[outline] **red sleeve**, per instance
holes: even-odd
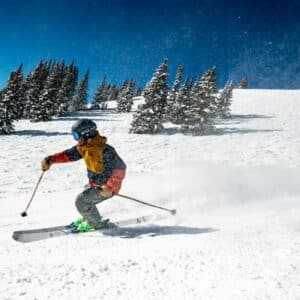
[[[64,163],[73,161],[66,153],[66,151],[62,151],[62,152],[57,153],[53,155],[51,155],[51,163]]]
[[[78,152],[77,147],[78,146],[75,146],[71,148],[55,154],[50,156],[50,159],[51,163],[63,163],[76,161],[82,158],[80,153]]]
[[[106,181],[105,185],[112,191],[116,193],[118,193],[121,188],[122,181],[124,178],[126,172],[124,168],[123,170],[114,170],[112,176]]]

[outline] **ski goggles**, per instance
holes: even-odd
[[[72,132],[72,133],[74,140],[78,141],[80,137],[79,133],[75,131]]]

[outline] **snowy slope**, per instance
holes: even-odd
[[[0,299],[292,299],[300,299],[300,184],[300,91],[260,90],[235,90],[232,111],[232,117],[219,123],[217,135],[198,137],[185,136],[177,133],[175,128],[168,128],[167,134],[151,136],[127,134],[132,114],[117,114],[112,110],[104,112],[82,112],[76,115],[44,123],[33,124],[24,120],[16,124],[17,134],[0,137],[2,150],[0,156]],[[71,124],[79,117],[89,117],[96,121],[100,131],[117,150],[127,163],[127,177],[121,192],[159,205],[177,209],[179,215],[159,221],[123,229],[114,235],[105,235],[95,232],[77,236],[60,237],[28,244],[16,243],[11,237],[13,231],[17,230],[66,224],[78,217],[74,204],[75,195],[80,192],[86,182],[86,171],[82,161],[70,164],[56,165],[46,173],[26,218],[21,218],[19,214],[26,206],[40,173],[40,161],[44,156],[66,149],[74,144],[70,132]],[[116,197],[98,206],[102,214],[116,221],[146,214],[156,214],[157,210]]]

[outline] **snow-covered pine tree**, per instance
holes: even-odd
[[[137,89],[136,94],[135,92],[135,97],[138,97],[142,95],[143,89],[143,88],[139,86]]]
[[[189,79],[189,86],[190,90],[191,90],[194,84],[195,80],[196,79],[193,78]]]
[[[165,114],[165,110],[167,98],[168,90],[168,62],[166,58],[155,72],[152,78],[147,85],[143,93],[145,100],[144,104],[140,105],[137,110],[133,117],[133,119],[129,133],[147,134],[160,133],[163,129],[163,122]]]
[[[46,81],[49,74],[49,70],[48,63],[41,61],[36,68],[30,75],[30,79],[28,83],[27,100],[28,98],[27,104],[28,106],[26,110],[31,122],[36,122],[41,120],[41,116],[43,116],[44,112],[43,103],[39,101],[39,98],[43,90]]]
[[[122,89],[117,99],[117,111],[120,112],[130,112],[133,104],[133,100],[135,85],[135,80],[133,79],[129,81],[126,81],[126,84]]]
[[[48,74],[52,73],[52,72],[54,68],[57,63],[51,59],[50,60],[45,63],[47,63],[48,73]]]
[[[22,100],[25,104],[25,107],[23,115],[25,118],[30,119],[30,110],[31,104],[32,102],[30,97],[32,85],[33,80],[32,79],[34,72],[32,71],[28,73],[24,81],[23,80],[24,87],[22,88],[21,97],[21,102]]]
[[[239,87],[241,89],[248,89],[248,77],[246,76],[244,76],[241,80]]]
[[[77,83],[78,75],[78,70],[73,61],[70,65],[65,68],[64,72],[64,76],[63,76],[61,85],[58,92],[57,99],[57,100],[59,104],[56,113],[57,116],[63,116],[67,114],[69,112],[74,112],[76,111],[73,103],[75,91]]]
[[[107,93],[107,97],[108,101],[116,100],[118,96],[119,92],[118,88],[115,84],[111,84],[110,87],[110,88]]]
[[[27,104],[28,101],[27,94],[29,87],[30,74],[28,74],[23,81],[22,84],[20,91],[19,102],[20,100],[21,105],[20,105],[22,109],[20,112],[20,118],[26,118],[28,117],[27,112],[28,105]]]
[[[106,87],[106,98],[107,102],[110,101],[111,90],[112,90],[113,85],[112,84],[108,84]]]
[[[198,79],[193,86],[191,92],[191,102],[189,106],[189,110],[187,111],[185,120],[181,127],[181,131],[186,134],[199,135],[203,135],[208,134],[212,132],[214,128],[214,118],[216,117],[217,105],[216,99],[218,90],[216,86],[216,69],[215,67],[210,70],[204,73],[200,80]]]
[[[136,83],[136,79],[134,78],[132,78],[129,83],[131,87],[132,93],[132,97],[134,97],[135,93]]]
[[[39,97],[40,110],[36,111],[34,119],[30,119],[35,122],[42,121],[49,121],[56,112],[58,108],[57,98],[59,90],[61,86],[64,67],[64,63],[57,63],[53,68],[52,72],[48,76],[44,85],[44,87]]]
[[[177,70],[176,76],[171,90],[168,94],[166,108],[166,120],[171,122],[176,123],[177,116],[177,112],[175,106],[177,94],[179,90],[184,70],[184,65],[180,65]]]
[[[60,74],[58,74],[59,82],[59,86],[56,97],[55,113],[54,111],[55,116],[65,116],[68,112],[69,107],[71,104],[71,100],[73,100],[69,98],[70,90],[71,87],[69,86],[72,75],[70,68],[70,66],[65,66],[64,62],[62,62],[60,70]]]
[[[97,89],[96,93],[94,97],[94,100],[92,104],[91,109],[106,109],[107,107],[107,93],[106,95],[107,90],[106,77],[105,75],[103,79],[100,83]]]
[[[207,106],[211,112],[213,116],[217,116],[217,105],[218,105],[217,101],[217,97],[219,92],[217,86],[217,78],[216,67],[213,67],[213,68],[204,73],[200,80],[200,83],[202,87],[201,92],[202,90],[202,99],[207,102]]]
[[[21,101],[22,87],[24,78],[23,77],[23,64],[21,64],[15,73],[15,85],[13,93],[14,93],[14,97],[17,102],[17,119],[20,119],[22,116],[23,112],[25,108],[25,104]]]
[[[77,111],[85,109],[87,105],[88,99],[88,93],[89,73],[89,69],[88,69],[85,74],[84,76],[77,86],[75,90],[75,94],[73,98],[72,104],[73,108],[72,109],[73,111]]]
[[[21,111],[20,102],[19,100],[22,83],[23,78],[22,71],[22,64],[17,71],[11,72],[9,80],[7,85],[4,89],[1,94],[0,107],[0,134],[8,134],[14,131],[13,122],[19,119]]]
[[[109,101],[109,97],[112,85],[113,84],[107,84],[105,90],[105,96],[107,103]]]
[[[232,101],[233,82],[230,80],[231,81],[227,81],[227,82],[223,89],[220,93],[218,97],[218,104],[217,108],[218,114],[219,117],[224,118],[228,117],[230,114],[230,108]]]
[[[175,124],[182,124],[185,122],[186,116],[190,106],[191,102],[190,98],[191,88],[191,80],[188,76],[184,81],[183,85],[182,85],[177,93],[176,100],[172,108],[172,122]]]
[[[126,88],[129,82],[129,80],[125,79],[127,80],[124,80],[120,88],[119,89],[118,95],[121,95]]]

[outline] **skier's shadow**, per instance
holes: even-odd
[[[167,235],[178,235],[180,234],[191,235],[209,233],[219,231],[219,229],[207,227],[209,228],[186,227],[184,226],[164,226],[152,225],[150,226],[126,227],[120,227],[101,231],[101,234],[109,236],[124,238],[135,238],[143,236],[148,236],[153,237]]]

